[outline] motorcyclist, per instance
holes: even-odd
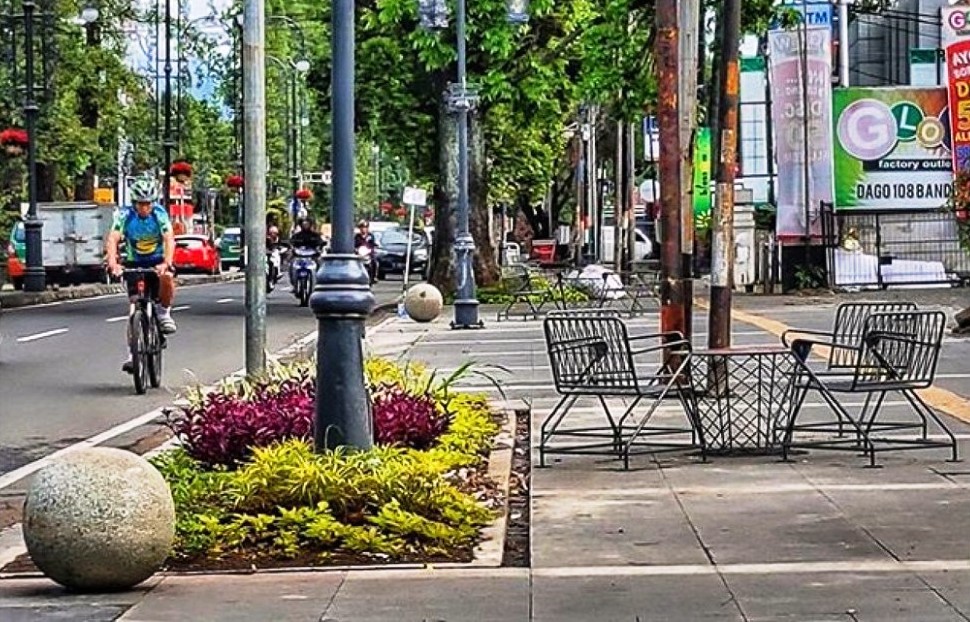
[[[311,249],[320,252],[324,246],[325,242],[321,235],[316,231],[313,222],[309,219],[305,219],[301,221],[299,231],[291,235],[290,242],[293,249]],[[289,269],[289,279],[295,293],[296,273],[292,260]]]
[[[375,255],[376,245],[374,237],[369,231],[369,224],[365,219],[358,222],[358,231],[355,235],[354,246],[355,252],[359,252],[362,247],[369,249],[370,252],[368,257],[367,266],[371,284],[376,283],[377,277],[376,253]]]

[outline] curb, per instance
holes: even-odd
[[[125,290],[123,285],[98,283],[58,289],[52,289],[42,292],[31,292],[17,291],[0,293],[0,305],[5,309],[21,308],[71,300],[77,300],[122,294]],[[245,274],[239,273],[232,273],[215,276],[207,275],[190,278],[176,277],[176,284],[181,287],[233,282],[243,280]]]

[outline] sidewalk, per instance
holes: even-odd
[[[639,456],[625,472],[611,459],[568,456],[532,471],[532,568],[449,568],[346,570],[248,575],[159,576],[132,594],[72,597],[44,579],[0,579],[0,620],[122,620],[126,622],[311,620],[354,621],[683,621],[805,622],[810,621],[928,622],[970,620],[970,472],[965,463],[947,463],[945,449],[881,454],[881,469],[865,469],[866,460],[851,453],[811,451],[786,464],[771,456],[713,457],[706,465],[693,455]],[[488,327],[479,331],[450,331],[447,316],[427,326],[391,318],[368,338],[373,353],[423,360],[446,373],[468,360],[507,367],[508,375],[493,369],[509,402],[532,405],[533,446],[540,424],[555,402],[539,321],[495,323],[493,309],[481,310]],[[778,344],[772,332],[783,325],[826,326],[834,313],[834,303],[792,307],[767,298],[734,315],[735,344]],[[948,410],[970,422],[970,341],[950,339],[944,348],[939,385]],[[970,452],[970,425],[953,418],[951,429],[961,437],[961,456]],[[487,379],[469,377],[463,387],[500,394]],[[696,311],[695,341],[706,341],[706,313]],[[655,316],[630,321],[637,331],[656,328]],[[675,407],[665,407],[658,416],[672,423],[682,417]],[[815,417],[825,412],[817,398],[810,398],[805,411]],[[588,408],[577,410],[578,419],[595,413]]]

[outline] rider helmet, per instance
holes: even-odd
[[[152,203],[158,200],[158,190],[157,185],[154,180],[149,177],[141,177],[132,184],[130,191],[132,202],[137,203],[148,202]]]

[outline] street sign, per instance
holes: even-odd
[[[833,26],[833,8],[832,3],[808,2],[803,5],[801,2],[788,1],[782,3],[783,8],[793,11],[799,15],[799,20],[803,19],[809,27],[827,26],[829,27]],[[781,23],[776,19],[770,26],[771,31],[781,29]]]
[[[408,205],[425,207],[427,203],[427,192],[423,189],[412,187],[406,187],[403,196],[403,202]]]
[[[332,173],[328,169],[327,171],[317,172],[308,172],[303,175],[303,181],[307,183],[321,183],[325,185],[331,185],[332,181]]]

